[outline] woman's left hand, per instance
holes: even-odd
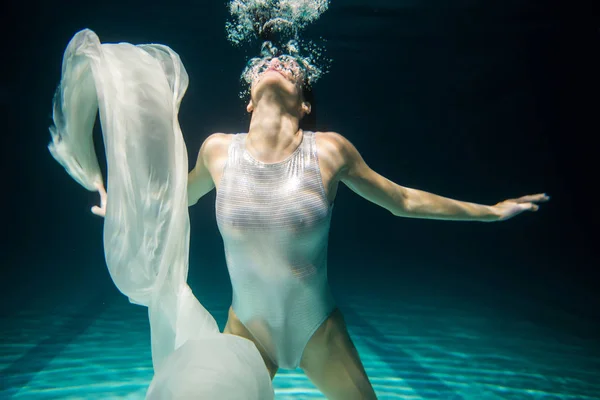
[[[498,217],[497,221],[503,221],[511,218],[525,211],[537,211],[539,207],[538,203],[541,203],[549,201],[550,197],[543,193],[539,194],[529,195],[514,199],[509,199],[492,206],[494,211]]]
[[[104,187],[103,183],[99,182],[101,183],[96,183],[95,186],[98,191],[100,195],[100,206],[93,206],[91,210],[93,214],[103,217],[105,217],[106,212],[107,194],[107,193]]]

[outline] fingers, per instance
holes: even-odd
[[[529,203],[517,203],[517,206],[521,212],[526,211],[530,211],[534,212],[539,210],[539,206],[536,204],[531,202]]]
[[[97,182],[95,185],[96,188],[101,195],[106,195],[106,191],[104,186],[102,182]]]
[[[107,198],[107,193],[102,182],[96,182],[95,187],[98,191],[100,195],[100,207],[96,206],[92,207],[91,212],[92,210],[92,213],[101,217],[105,217]]]
[[[107,200],[107,194],[106,192],[100,193],[101,201],[101,206],[104,208],[106,204]]]
[[[93,206],[91,209],[91,212],[96,215],[101,217],[105,217],[105,210],[97,206]]]
[[[520,203],[535,203],[546,202],[550,200],[550,197],[544,193],[540,193],[542,194],[526,195],[514,200],[517,202]]]

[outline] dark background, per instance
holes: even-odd
[[[598,206],[596,164],[598,117],[600,22],[591,2],[511,1],[398,2],[334,0],[322,18],[305,32],[305,37],[325,37],[332,70],[314,86],[318,129],[338,131],[352,141],[372,168],[399,184],[463,200],[489,204],[525,194],[547,192],[553,199],[538,212],[495,224],[399,219],[341,187],[335,207],[330,246],[330,278],[338,286],[364,280],[366,290],[409,285],[427,290],[444,290],[482,302],[518,309],[524,301],[542,308],[563,310],[590,320],[599,318],[597,240]],[[258,53],[258,47],[238,49],[226,42],[224,26],[228,15],[225,1],[170,2],[166,3],[124,0],[91,3],[13,2],[3,13],[2,73],[0,83],[0,109],[2,113],[3,228],[1,274],[2,311],[37,300],[42,292],[68,291],[72,286],[114,289],[103,261],[102,221],[88,211],[99,199],[72,180],[47,151],[52,96],[60,78],[62,53],[71,37],[80,29],[91,28],[103,42],[162,43],[172,47],[181,57],[190,76],[190,85],[179,116],[192,164],[202,141],[212,132],[245,132],[249,119],[239,98],[239,76],[248,58]],[[208,279],[227,285],[221,240],[214,219],[214,192],[190,210],[192,223],[190,283]]]

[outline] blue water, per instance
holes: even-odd
[[[449,285],[447,276],[386,285],[380,276],[360,281],[338,277],[333,287],[367,372],[380,399],[600,399],[600,354],[591,326],[586,321],[560,311],[549,314],[524,301],[516,300],[514,306],[490,306],[483,295],[461,295],[455,284]],[[0,349],[0,367],[2,379],[0,398],[29,399],[142,399],[152,376],[149,329],[145,309],[131,304],[113,288],[103,283],[95,287],[70,288],[65,284],[39,294],[15,313],[3,316]],[[280,371],[274,381],[276,399],[324,399],[301,371]],[[228,291],[210,291],[208,282],[193,289],[223,327],[228,303]],[[542,323],[549,318],[553,323]]]
[[[586,135],[597,126],[597,111],[581,92],[597,93],[597,25],[593,13],[556,2],[510,1],[407,2],[338,0],[306,34],[327,39],[327,56],[333,58],[332,71],[315,87],[318,105],[312,108],[320,129],[338,130],[355,144],[371,167],[395,182],[463,200],[487,203],[546,190],[554,199],[538,213],[505,223],[489,225],[399,220],[341,187],[332,224],[330,282],[379,399],[600,399],[600,340],[598,296],[584,293],[591,287],[597,292],[596,221],[578,194],[593,181],[597,157]],[[0,314],[0,399],[142,399],[152,376],[149,327],[145,308],[130,304],[114,287],[103,264],[101,222],[88,212],[98,199],[80,188],[49,155],[46,148],[52,96],[59,80],[62,53],[70,37],[83,26],[95,29],[103,40],[169,44],[181,55],[190,75],[190,88],[182,105],[182,125],[191,161],[208,133],[217,131],[240,132],[248,126],[238,98],[240,75],[246,58],[258,54],[238,51],[224,41],[227,13],[224,2],[205,2],[188,11],[188,5],[119,1],[117,14],[112,3],[57,8],[55,3],[40,2],[32,14],[30,2],[11,2],[28,16],[27,23],[12,25],[6,53],[15,55],[0,89],[0,104],[8,106],[6,116],[3,142],[7,171],[3,192],[11,205],[2,220],[11,233],[3,237]],[[223,262],[223,248],[214,219],[214,195],[192,209],[191,261],[205,264]],[[224,264],[210,278],[202,264],[190,266],[190,286],[223,327],[231,293]],[[280,371],[273,382],[278,400],[323,398],[301,371]],[[368,259],[374,253],[384,260]]]

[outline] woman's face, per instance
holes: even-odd
[[[310,105],[304,102],[302,92],[302,88],[305,78],[303,69],[300,65],[293,57],[284,55],[278,57],[263,59],[253,65],[247,72],[245,78],[251,82],[250,94],[251,98],[247,108],[250,113],[254,108],[254,102],[262,97],[264,91],[276,90],[288,107],[293,108],[299,107],[301,116],[310,113]]]
[[[254,88],[268,77],[275,74],[275,76],[281,76],[290,83],[299,88],[302,86],[304,79],[304,75],[302,69],[298,63],[293,57],[287,56],[282,56],[263,60],[252,68],[251,77],[251,87]]]
[[[297,61],[290,57],[276,57],[265,63],[266,70],[263,73],[267,72],[275,72],[279,73],[287,79],[292,83],[299,85],[301,85],[303,80],[303,74],[301,69]]]

